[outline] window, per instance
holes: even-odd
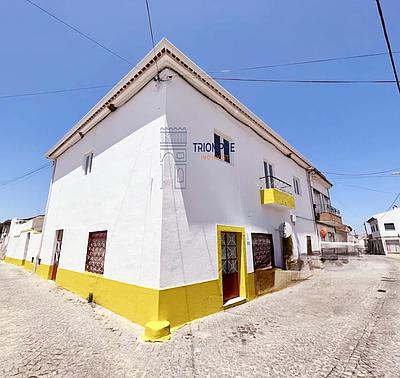
[[[229,163],[230,163],[230,144],[228,140],[224,139],[223,138],[224,154],[224,160]]]
[[[384,226],[385,230],[395,230],[395,226],[394,223],[384,223]]]
[[[221,159],[221,137],[218,135],[214,133],[214,154],[216,158]]]
[[[107,231],[101,231],[99,232],[91,232],[89,233],[87,249],[87,254],[85,268],[86,271],[98,274],[104,274],[104,264],[106,249]]]
[[[90,173],[91,173],[92,167],[93,155],[92,151],[91,153],[85,154],[84,157],[83,166],[84,174],[86,175]]]
[[[300,195],[301,193],[300,184],[300,180],[298,178],[294,177],[293,178],[293,184],[294,192],[295,194]]]
[[[269,163],[264,161],[264,171],[266,188],[268,189],[270,188],[274,188],[273,166]]]
[[[370,225],[371,229],[371,233],[372,232],[376,231],[374,229],[374,225]]]
[[[228,163],[231,163],[231,154],[230,156],[231,148],[231,144],[229,140],[215,133],[214,134],[214,155],[215,157]]]

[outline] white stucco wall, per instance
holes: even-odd
[[[64,230],[59,267],[80,272],[84,272],[85,266],[88,237],[89,232],[107,230],[107,241],[104,277],[148,287],[158,287],[160,266],[162,192],[160,188],[159,129],[165,124],[165,89],[152,81],[129,102],[110,115],[92,130],[80,141],[60,156],[57,160],[49,200],[41,256],[43,264],[51,264],[56,230],[60,229]],[[84,154],[92,151],[94,155],[91,174],[84,175],[82,166]]]
[[[37,227],[41,228],[43,221],[43,217],[34,219],[21,223],[21,220],[13,219],[11,224],[9,236],[9,241],[7,247],[6,256],[27,261],[31,263],[32,257],[36,257],[39,251],[42,233],[38,232],[35,232],[31,230],[33,227]],[[28,236],[29,234],[29,242],[27,246],[28,248],[25,256],[25,248]]]
[[[173,79],[165,84],[167,88],[167,119],[168,127],[186,127],[188,139],[187,148],[188,157],[187,168],[187,189],[178,190],[166,187],[163,204],[163,221],[161,271],[161,287],[168,287],[218,278],[216,224],[245,227],[248,239],[247,248],[247,264],[249,273],[253,271],[253,264],[251,248],[251,232],[272,233],[275,249],[275,261],[278,266],[282,264],[280,240],[278,228],[283,221],[290,222],[290,212],[296,213],[297,221],[294,226],[294,253],[306,253],[306,236],[311,235],[314,250],[319,249],[313,218],[313,213],[308,186],[306,171],[280,152],[272,145],[264,141],[252,131],[229,115],[220,107],[210,101],[171,71]],[[276,208],[261,205],[259,191],[259,178],[264,176],[263,160],[274,164],[274,175],[292,185],[294,175],[301,181],[301,195],[295,195],[296,207],[292,212],[286,208]],[[202,153],[194,153],[193,142],[213,142],[214,131],[227,136],[235,143],[236,152],[231,154],[232,164],[217,160],[201,160]],[[173,217],[178,212],[180,217]]]

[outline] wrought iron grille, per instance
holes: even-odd
[[[271,267],[273,266],[273,248],[272,243],[271,236],[267,234],[256,233],[252,233],[252,245],[253,255],[254,269],[259,269]]]
[[[93,232],[89,233],[86,262],[85,266],[85,270],[89,272],[100,274],[104,274],[104,264],[106,248],[107,231],[102,231],[98,232]]]
[[[223,274],[227,274],[234,273],[238,272],[237,249],[236,233],[226,232],[222,232],[222,268]]]
[[[289,184],[273,176],[264,176],[266,177],[261,177],[259,178],[260,184],[260,189],[269,189],[274,188],[280,190],[289,194],[293,194],[292,191],[292,186]]]

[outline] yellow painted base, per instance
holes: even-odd
[[[145,324],[145,331],[143,336],[141,337],[143,341],[157,341],[157,342],[169,340],[171,336],[170,333],[170,322],[168,321],[152,321]]]
[[[25,262],[23,265],[25,267],[23,268],[30,272],[32,272],[34,267],[34,263],[26,261]]]
[[[41,264],[39,265],[37,265],[35,273],[42,278],[48,280],[50,276],[51,267],[49,265]]]
[[[14,265],[21,266],[23,265],[23,260],[10,257],[6,256],[4,260],[6,262]]]
[[[260,196],[261,204],[266,205],[272,205],[291,208],[295,208],[295,201],[294,196],[290,194],[274,188],[267,189],[260,189]]]

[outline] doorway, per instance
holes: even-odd
[[[53,262],[50,276],[50,280],[51,280],[55,281],[56,279],[59,262],[63,236],[63,230],[57,230],[56,233],[56,237],[54,251]]]
[[[272,234],[258,233],[251,233],[252,243],[253,261],[254,269],[255,291],[256,295],[260,295],[269,290],[275,285],[274,260],[274,256],[273,239]]]
[[[28,232],[26,237],[24,249],[24,253],[23,258],[22,265],[24,265],[27,257],[27,254],[29,246],[31,234],[32,233]]]
[[[238,256],[238,237],[236,232],[221,232],[221,249],[222,253],[221,257],[222,263],[222,276],[223,298],[224,303],[231,299],[236,298],[240,296],[239,277],[239,264],[240,264]]]
[[[312,255],[312,241],[311,236],[307,235],[306,237],[307,245],[307,253],[308,255]]]

